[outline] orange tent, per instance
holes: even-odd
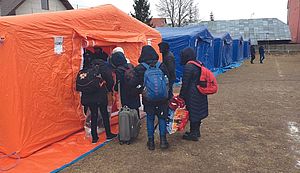
[[[0,88],[0,152],[7,154],[17,152],[21,157],[25,157],[44,147],[63,139],[83,128],[83,117],[79,93],[75,92],[74,86],[76,74],[80,68],[82,61],[82,47],[99,46],[107,47],[112,49],[117,46],[123,47],[126,55],[136,65],[141,49],[144,44],[152,44],[157,51],[158,49],[157,45],[161,40],[161,36],[159,32],[149,27],[124,13],[111,5],[103,5],[95,8],[49,13],[0,18],[0,75],[1,79]]]

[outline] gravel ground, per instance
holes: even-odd
[[[179,133],[167,136],[171,147],[167,150],[161,150],[157,147],[156,151],[148,151],[146,147],[146,138],[145,121],[143,121],[143,125],[141,133],[137,140],[132,145],[119,145],[117,141],[113,141],[90,155],[84,159],[62,171],[63,172],[164,172],[239,172],[286,172],[293,173],[300,172],[300,67],[300,55],[274,55],[267,57],[264,64],[258,64],[258,60],[253,64],[246,62],[240,67],[218,76],[219,88],[218,93],[209,97],[209,114],[208,118],[204,120],[201,128],[202,136],[200,142],[195,142],[185,141],[181,139],[183,133]],[[156,144],[159,145],[158,135],[156,135]]]

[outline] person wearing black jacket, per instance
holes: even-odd
[[[265,59],[265,51],[263,46],[262,45],[259,47],[260,61],[261,65],[262,64],[264,59]]]
[[[255,58],[255,49],[254,45],[251,45],[250,49],[251,57],[251,61],[250,61],[251,63],[252,65]]]
[[[176,80],[176,73],[175,58],[173,54],[169,49],[169,44],[166,42],[162,42],[158,44],[160,52],[161,53],[162,53],[163,58],[163,62],[167,68],[169,75],[169,98],[170,100],[173,96],[173,86]]]
[[[197,86],[201,73],[201,69],[195,65],[187,63],[190,61],[195,61],[196,59],[196,55],[193,49],[189,47],[190,48],[185,48],[181,53],[180,58],[181,56],[181,65],[183,65],[183,72],[182,85],[179,96],[185,100],[186,105],[189,112],[190,128],[190,132],[186,132],[183,136],[183,139],[187,140],[198,141],[200,136],[200,129],[201,121],[208,116],[208,100],[207,95],[204,95],[198,91]]]
[[[94,47],[94,52],[95,50],[94,57],[96,59],[101,59],[106,62],[107,62],[108,58],[108,54],[106,52],[105,53],[101,47],[96,47],[98,46]]]
[[[116,52],[112,54],[110,61],[111,65],[112,64],[115,69],[116,75],[116,83],[114,89],[116,91],[120,90],[120,97],[122,106],[127,106],[131,109],[136,109],[138,113],[139,118],[140,117],[139,110],[140,105],[141,107],[140,98],[140,90],[130,85],[129,86],[129,81],[125,81],[125,72],[130,68],[134,68],[132,64],[128,63],[123,53],[121,52]],[[121,86],[120,87],[120,88],[117,87]]]
[[[147,100],[143,95],[142,102],[144,106],[144,111],[146,112],[147,116],[147,126],[148,140],[147,145],[149,150],[153,150],[155,149],[154,138],[154,127],[155,115],[159,116],[158,117],[159,126],[160,138],[160,148],[165,149],[169,147],[166,136],[166,117],[168,113],[168,101],[167,99],[160,101],[155,102]],[[146,69],[141,63],[145,63],[152,67],[155,66],[158,61],[159,57],[158,55],[152,46],[147,45],[142,48],[142,51],[140,57],[138,61],[140,64],[134,68],[137,77],[134,78],[132,86],[136,86],[135,87],[139,85],[143,86],[144,82],[144,76]],[[168,72],[166,66],[162,63],[159,68],[161,69],[164,74],[168,76]]]
[[[99,71],[99,73],[105,82],[106,84],[98,90],[94,92],[90,93],[88,93],[82,92],[81,99],[81,104],[83,105],[91,111],[91,128],[92,142],[93,144],[97,143],[99,138],[97,132],[98,110],[99,107],[102,117],[107,139],[111,139],[117,136],[117,135],[111,132],[109,115],[107,109],[108,103],[108,99],[107,95],[108,91],[112,91],[112,90],[114,83],[111,70],[108,66],[109,65],[102,60],[102,59],[95,58],[91,61],[91,65],[83,65],[86,67],[97,67]]]

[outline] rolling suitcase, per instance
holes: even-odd
[[[125,143],[129,145],[138,135],[140,131],[141,125],[140,119],[139,119],[137,111],[135,109],[131,109],[126,106],[122,108],[121,109],[119,113],[119,142],[121,145]]]

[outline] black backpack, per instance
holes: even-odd
[[[131,86],[130,84],[132,80],[136,77],[136,74],[134,70],[134,66],[132,64],[128,64],[128,66],[126,67],[122,66],[117,68],[120,69],[123,71],[124,71],[124,82],[127,93],[130,96],[134,96],[138,94],[141,94],[143,89],[141,88],[136,88]]]
[[[77,75],[76,80],[76,91],[87,93],[91,93],[96,91],[101,88],[105,85],[105,82],[100,74],[98,66],[92,66],[92,67],[80,70]]]

